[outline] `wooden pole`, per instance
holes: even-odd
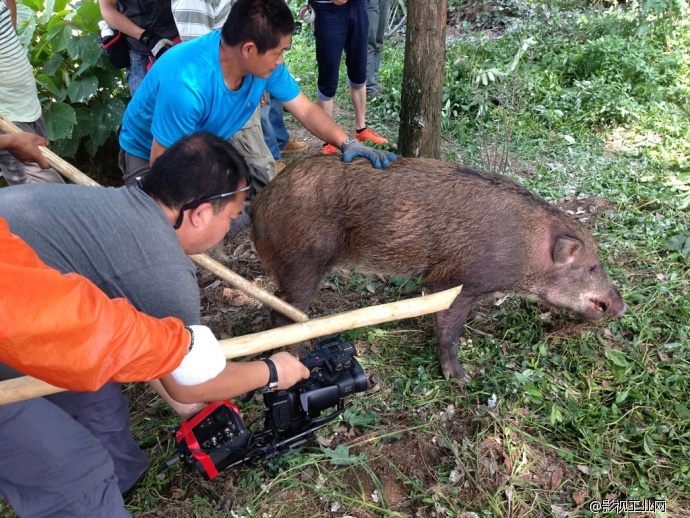
[[[219,341],[227,359],[231,359],[258,353],[310,339],[338,332],[431,313],[448,309],[460,292],[462,287],[458,287],[434,294],[407,300],[369,307],[335,315],[322,317],[257,333]],[[0,382],[0,405],[7,404],[64,391],[65,389],[53,386],[35,378],[26,376]]]
[[[74,183],[91,186],[99,186],[99,184],[72,165],[45,147],[39,146],[40,151],[51,167],[52,167]],[[0,129],[3,133],[10,134],[23,132],[15,124],[5,117],[0,114]]]
[[[335,315],[320,317],[304,322],[280,327],[261,332],[225,340],[220,342],[225,354],[228,359],[264,352],[271,349],[301,342],[313,338],[338,332],[427,314],[448,309],[463,288],[461,286],[433,294],[401,301],[372,306]]]
[[[205,255],[198,254],[189,257],[198,265],[208,269],[213,273],[230,284],[294,321],[301,322],[308,320],[307,314],[272,294],[256,286],[220,263]],[[39,146],[41,152],[51,166],[74,183],[82,185],[99,186],[99,184],[47,148]],[[22,132],[17,126],[4,116],[0,115],[0,131],[10,134]]]
[[[303,322],[309,319],[305,313],[272,294],[256,286],[238,274],[203,253],[189,256],[196,264],[208,270],[235,287],[296,322]]]

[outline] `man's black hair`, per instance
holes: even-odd
[[[279,46],[281,38],[293,33],[295,24],[292,12],[284,0],[238,0],[232,7],[227,19],[222,28],[222,39],[226,45],[234,46],[250,41],[255,44],[259,53],[263,54]]]
[[[141,187],[145,192],[171,209],[178,209],[184,205],[203,198],[237,190],[251,181],[250,172],[245,160],[229,142],[213,134],[206,132],[196,132],[181,138],[156,159],[149,173],[142,178]],[[215,212],[219,212],[235,196],[211,201]]]

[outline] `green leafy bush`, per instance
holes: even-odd
[[[110,137],[115,136],[120,126],[129,94],[123,83],[123,71],[113,68],[98,43],[98,22],[101,18],[99,6],[95,0],[79,0],[73,3],[66,0],[47,1],[39,0],[22,0],[24,5],[18,5],[18,31],[23,44],[28,48],[30,61],[35,69],[40,101],[44,110],[44,116],[54,151],[61,156],[73,157],[82,143],[92,156]]]
[[[533,13],[534,6],[520,0],[450,0],[448,3],[449,19],[454,22],[463,21],[467,21],[477,28],[488,29],[493,29],[502,28],[510,24],[512,19],[527,17]]]
[[[669,47],[663,34],[652,31],[640,36],[634,29],[635,10],[615,9],[606,13],[569,15],[553,19],[546,25],[518,19],[498,37],[476,36],[461,37],[450,42],[447,49],[443,105],[443,117],[451,119],[465,119],[479,130],[506,108],[516,110],[517,106],[506,106],[506,99],[522,99],[531,107],[529,112],[514,111],[513,116],[524,124],[535,118],[549,127],[558,127],[567,132],[574,132],[582,128],[607,128],[645,118],[649,104],[667,104],[673,110],[682,109],[690,94],[683,79],[687,72],[687,59],[681,52]],[[527,40],[534,43],[528,50],[522,47]]]

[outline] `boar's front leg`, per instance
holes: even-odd
[[[435,313],[434,318],[436,336],[439,343],[440,361],[443,373],[446,380],[454,378],[462,385],[470,379],[468,374],[460,364],[457,357],[458,347],[458,341],[466,323],[470,309],[475,297],[471,295],[461,292],[452,304],[449,309]],[[433,292],[442,291],[433,288]],[[440,289],[448,288],[445,286]]]
[[[311,255],[305,253],[299,256],[292,256],[291,260],[275,261],[276,265],[272,269],[272,277],[278,288],[274,295],[302,311],[306,311],[320,284],[331,268],[331,263],[315,261]],[[271,314],[272,327],[279,327],[295,323],[287,317],[272,309]]]

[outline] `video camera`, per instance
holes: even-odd
[[[337,334],[322,338],[315,344],[313,352],[301,362],[311,370],[311,377],[294,385],[290,389],[264,393],[264,425],[262,430],[251,431],[246,428],[235,405],[229,401],[221,401],[212,403],[190,418],[182,422],[175,433],[178,444],[177,454],[165,463],[164,468],[179,460],[198,470],[208,479],[214,479],[222,470],[242,464],[258,467],[272,458],[306,442],[315,440],[315,431],[325,426],[344,411],[344,396],[366,390],[368,384],[366,375],[355,357],[356,351],[350,342],[341,342]],[[335,409],[329,414],[321,418],[321,413],[328,409]]]

